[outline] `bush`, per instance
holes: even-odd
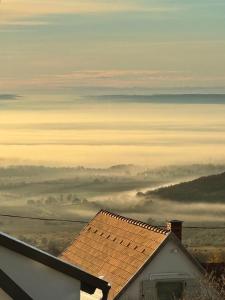
[[[225,278],[223,273],[220,277],[216,277],[213,272],[210,275],[206,275],[202,280],[197,281],[195,287],[189,290],[187,290],[184,296],[183,300],[224,300],[225,298]]]

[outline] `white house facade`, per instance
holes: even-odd
[[[29,299],[38,300],[80,300],[82,292],[86,294],[94,294],[96,289],[100,289],[107,299],[107,290],[109,287],[106,282],[87,273],[76,267],[62,261],[46,253],[1,233],[0,236],[0,300],[14,299],[23,300]]]
[[[198,282],[202,276],[202,272],[187,254],[173,238],[169,238],[165,244],[145,267],[140,272],[130,284],[128,283],[126,288],[122,292],[116,299],[123,300],[135,300],[139,299],[148,300],[162,300],[167,299],[168,291],[172,294],[179,299],[185,294],[188,296],[188,299],[192,299],[191,294],[195,293],[195,289],[198,285]]]

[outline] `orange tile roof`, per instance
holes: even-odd
[[[81,232],[72,244],[62,253],[61,258],[84,269],[86,271],[98,277],[102,276],[112,286],[109,295],[109,300],[114,299],[119,292],[123,289],[130,280],[159,247],[168,235],[168,231],[139,221],[124,217],[118,215],[107,211],[101,210]]]

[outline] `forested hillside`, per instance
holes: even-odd
[[[162,188],[152,191],[145,193],[149,196],[151,195],[158,196],[161,198],[180,201],[193,202],[199,201],[202,202],[214,202],[225,203],[225,172],[217,175],[205,176],[195,180],[174,185],[167,187]]]

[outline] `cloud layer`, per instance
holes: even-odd
[[[168,88],[186,88],[190,87],[203,88],[212,87],[216,85],[219,87],[225,86],[225,76],[211,76],[207,75],[203,76],[194,75],[189,73],[175,71],[145,70],[87,70],[85,71],[75,71],[70,73],[50,75],[41,75],[37,77],[21,78],[1,78],[0,87],[3,90],[18,90],[22,89],[33,90],[75,89],[98,89],[104,91],[104,88],[111,89],[117,91],[122,89],[126,90],[128,89],[140,91],[141,89],[145,90],[156,89],[161,87]]]
[[[39,25],[40,23],[32,21],[29,24],[29,21],[23,21],[27,18],[31,19],[40,16],[58,14],[89,14],[104,13],[127,12],[142,12],[140,11],[156,13],[168,12],[172,11],[177,10],[174,6],[170,5],[147,5],[140,1],[139,3],[136,1],[123,1],[119,0],[115,1],[107,0],[108,1],[96,0],[56,0],[47,0],[43,3],[42,1],[30,0],[3,0],[0,7],[1,13],[0,24],[18,24],[21,22],[22,25],[30,25],[34,24]]]
[[[16,100],[20,97],[18,95],[14,94],[0,94],[0,101],[4,101],[5,99],[5,101],[10,100]]]

